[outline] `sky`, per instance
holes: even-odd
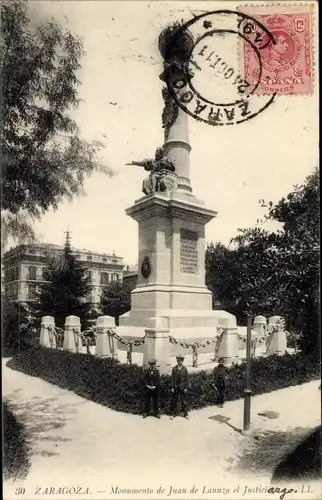
[[[86,54],[81,62],[79,97],[83,100],[73,115],[84,139],[103,141],[104,147],[100,158],[117,174],[112,178],[96,173],[85,182],[86,196],[75,198],[72,203],[63,202],[57,211],[49,211],[34,227],[40,242],[63,244],[67,227],[71,229],[72,246],[109,253],[113,251],[124,258],[126,264],[136,264],[138,245],[137,223],[125,214],[125,209],[141,196],[141,184],[145,174],[142,169],[124,165],[130,161],[153,157],[155,148],[163,143],[161,82],[159,78],[162,68],[157,42],[160,31],[172,21],[191,18],[191,11],[236,8],[236,2],[126,1],[43,1],[31,0],[30,13],[37,21],[52,16],[82,38]],[[213,127],[189,118],[191,153],[191,182],[194,194],[205,202],[206,206],[218,212],[217,217],[206,225],[206,240],[228,244],[239,228],[252,227],[265,212],[258,202],[259,198],[276,202],[311,173],[318,161],[317,81],[313,94],[306,96],[278,96],[273,104],[254,119],[239,125],[228,127]]]

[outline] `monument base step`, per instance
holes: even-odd
[[[167,309],[169,310],[150,311],[149,317],[165,318],[164,319],[171,336],[178,336],[178,338],[193,337],[198,338],[212,336],[216,335],[217,329],[224,328],[237,328],[236,317],[224,310],[185,310]],[[137,332],[141,331],[141,337],[143,336],[147,321],[146,315],[146,311],[135,310],[121,316],[119,320],[119,328],[126,329],[130,332]]]

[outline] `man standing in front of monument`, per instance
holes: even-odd
[[[144,373],[143,377],[145,388],[145,412],[142,417],[145,418],[149,415],[151,397],[153,401],[154,416],[160,420],[159,407],[159,399],[160,379],[160,375],[159,371],[156,367],[156,359],[152,359],[148,361],[149,367]]]
[[[180,397],[181,409],[183,416],[187,419],[189,419],[187,409],[186,397],[188,388],[188,372],[187,367],[183,366],[184,356],[180,355],[181,356],[177,356],[177,364],[172,370],[172,388],[171,386],[172,395],[171,410],[173,414],[171,419],[175,418],[176,414],[178,400]]]

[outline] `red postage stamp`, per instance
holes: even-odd
[[[254,93],[260,95],[275,93],[282,95],[296,95],[311,94],[313,90],[313,80],[314,70],[313,66],[314,8],[312,4],[303,3],[295,5],[290,4],[268,5],[248,5],[239,8],[240,12],[247,14],[257,20],[268,30],[272,37],[264,34],[263,40],[259,54],[255,52],[250,44],[241,39],[240,61],[243,76],[252,87],[258,84]]]

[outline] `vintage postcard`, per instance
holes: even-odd
[[[4,464],[4,500],[80,499],[85,500],[318,500],[321,496],[320,336],[318,118],[319,67],[318,1],[277,1],[3,0],[1,4],[2,122],[2,198],[1,315]]]

